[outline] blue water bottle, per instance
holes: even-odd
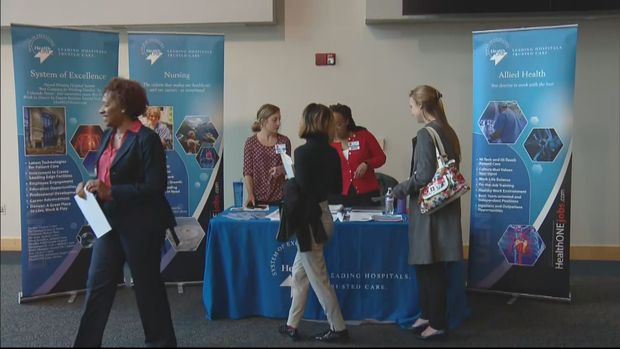
[[[234,206],[237,207],[242,207],[243,205],[243,180],[241,180],[237,182],[233,182],[234,190]]]

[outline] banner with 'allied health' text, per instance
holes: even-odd
[[[570,226],[572,149],[573,145],[573,112],[577,35],[577,26],[552,27],[478,32],[473,33],[473,176],[468,276],[467,288],[526,295],[570,299]]]

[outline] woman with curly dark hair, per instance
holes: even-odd
[[[112,230],[94,242],[88,277],[86,298],[80,325],[75,342],[75,347],[101,347],[103,335],[125,262],[129,265],[134,282],[136,299],[145,335],[146,347],[176,347],[177,343],[173,327],[166,289],[160,274],[160,250],[165,238],[166,230],[177,225],[173,213],[164,195],[167,187],[167,172],[165,151],[157,133],[142,125],[138,119],[146,110],[148,103],[146,92],[138,82],[114,77],[104,90],[103,105],[99,111],[108,129],[104,133],[98,152],[96,166],[97,178],[78,185],[76,192],[81,197],[85,197],[85,191],[95,193],[98,201],[111,226]]]
[[[343,183],[342,190],[339,196],[330,197],[330,204],[342,204],[346,207],[365,206],[375,206],[371,198],[380,196],[380,186],[375,171],[386,163],[386,156],[377,140],[372,133],[365,128],[357,125],[353,119],[351,110],[347,105],[337,104],[330,107],[334,115],[335,125],[335,135],[332,145],[338,152],[340,159]]]

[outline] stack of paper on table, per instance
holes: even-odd
[[[338,221],[336,220],[341,220],[339,221],[344,222],[344,213],[340,211],[341,212],[332,213],[332,217],[334,222]]]
[[[355,212],[351,211],[349,215],[349,222],[359,222],[372,221],[372,217],[374,215],[369,213],[363,212]]]
[[[330,212],[333,214],[335,214],[343,210],[344,206],[342,205],[329,205]]]
[[[280,215],[279,210],[277,210],[264,217],[271,220],[272,221],[278,221],[278,223],[281,219]],[[332,213],[332,217],[334,222],[340,218],[341,221],[345,220],[344,219],[343,214],[342,212],[338,212],[336,213]]]
[[[404,220],[402,215],[373,215],[372,217],[374,221],[381,222],[401,222]]]
[[[245,207],[247,206],[241,207],[233,207],[229,210],[232,212],[268,212],[269,210],[269,206],[265,205],[258,205],[260,206],[252,207]]]
[[[279,210],[275,210],[275,211],[266,216],[266,218],[270,219],[272,221],[280,221],[280,215]]]
[[[351,208],[351,212],[364,213],[373,214],[383,214],[383,210],[381,207],[375,206],[371,206],[367,207],[353,207]]]
[[[264,218],[268,215],[267,214],[263,212],[240,212],[236,211],[238,212],[230,212],[224,215],[224,217],[235,220],[245,221],[248,220],[259,220]]]

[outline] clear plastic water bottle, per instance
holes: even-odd
[[[393,191],[391,187],[389,187],[386,194],[385,203],[385,211],[386,215],[390,215],[390,216],[394,214],[394,199],[392,196]]]

